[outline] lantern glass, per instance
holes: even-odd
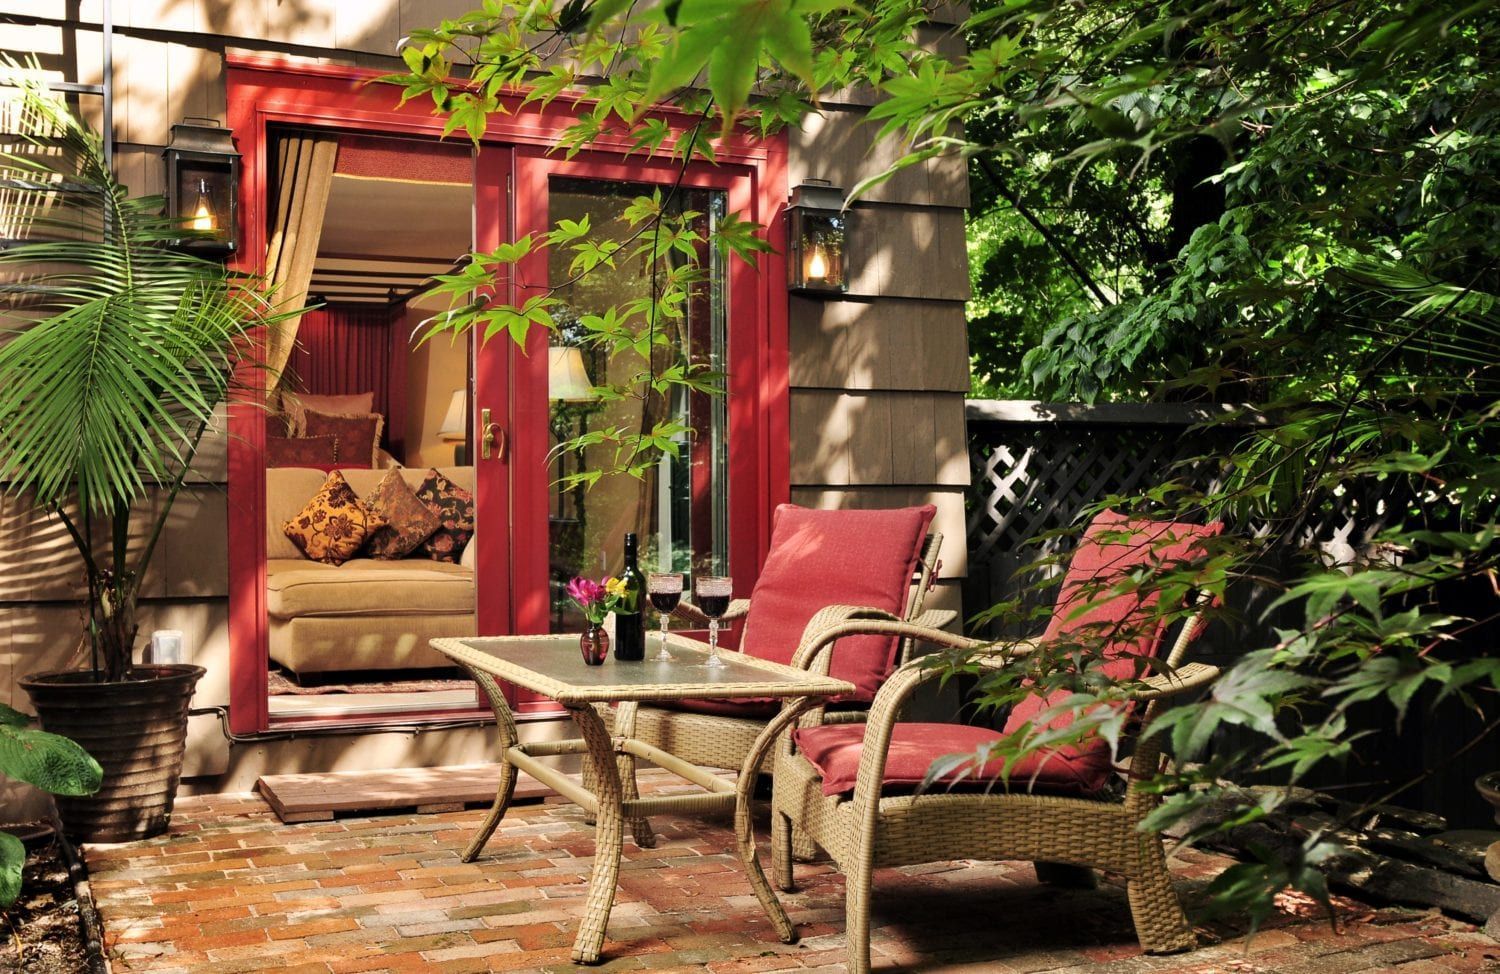
[[[231,241],[232,217],[231,171],[229,166],[184,159],[179,162],[175,189],[176,215],[184,228],[199,233],[212,234],[212,239],[221,245],[228,245]]]
[[[845,269],[846,219],[838,214],[806,213],[802,217],[798,247],[802,287],[809,290],[844,291],[847,286]]]

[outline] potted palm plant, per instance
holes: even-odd
[[[69,833],[86,841],[125,841],[166,830],[181,770],[189,702],[203,668],[184,664],[135,665],[141,584],[201,440],[227,396],[248,350],[251,328],[270,322],[265,298],[223,265],[172,248],[189,232],[164,215],[161,197],[132,198],[107,166],[102,140],[30,74],[10,67],[8,73],[20,92],[21,133],[0,154],[6,223],[23,226],[26,240],[0,251],[0,280],[8,281],[0,365],[0,474],[11,494],[26,496],[61,522],[76,551],[86,582],[85,634],[91,665],[86,669],[29,674],[22,680],[44,728],[77,740],[103,767],[103,785],[93,796],[60,798],[59,811]]]

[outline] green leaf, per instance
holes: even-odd
[[[765,34],[765,49],[791,73],[800,79],[815,91],[813,48],[811,32],[807,22],[799,13],[788,11],[775,22]]]
[[[758,33],[747,36],[733,36],[722,39],[709,56],[708,69],[708,85],[724,118],[726,132],[739,111],[747,102],[757,76],[761,37]]]
[[[6,908],[13,904],[20,896],[24,867],[27,855],[24,845],[18,837],[0,829],[0,908]]]
[[[102,785],[102,770],[97,762],[77,743],[65,737],[39,730],[18,727],[8,724],[0,724],[0,773],[13,779],[26,782],[53,794],[72,796],[90,795]]]

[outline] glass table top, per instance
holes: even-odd
[[[852,684],[763,660],[721,650],[720,654],[726,665],[715,670],[699,665],[707,656],[706,644],[675,635],[668,639],[668,649],[678,658],[669,663],[650,660],[660,646],[659,634],[647,635],[646,661],[622,662],[611,657],[598,667],[584,664],[576,634],[433,639],[432,647],[457,661],[562,702],[595,702],[762,697],[834,696],[853,692]]]

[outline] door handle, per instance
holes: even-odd
[[[499,423],[491,422],[491,409],[481,409],[481,459],[491,459],[492,455],[503,463],[506,458],[507,438],[505,429]]]

